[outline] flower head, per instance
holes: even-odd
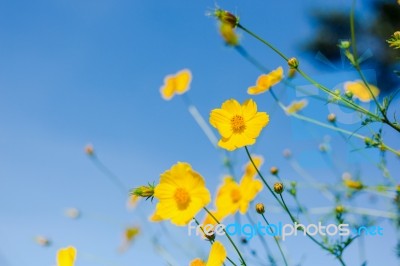
[[[190,262],[190,266],[222,266],[227,256],[226,250],[222,243],[218,241],[216,241],[212,244],[207,262],[205,262],[198,258],[195,259]]]
[[[154,193],[154,197],[160,201],[157,204],[155,213],[153,217],[158,220],[171,220],[171,223],[180,226],[184,226],[204,207],[211,201],[210,193],[205,186],[205,182],[202,176],[193,170],[190,164],[182,162],[178,162],[160,176],[160,183],[155,188]]]
[[[77,252],[75,248],[71,246],[64,248],[58,250],[57,255],[57,266],[73,266],[75,262]]]
[[[234,15],[228,11],[221,9],[217,8],[214,12],[213,15],[222,23],[224,23],[228,25],[232,28],[234,28],[238,25],[239,21],[239,17]]]
[[[368,89],[364,82],[360,80],[357,80],[353,82],[345,82],[344,87],[346,92],[350,92],[352,93],[354,97],[358,98],[360,101],[367,102],[371,101],[374,97],[370,94],[372,93],[375,97],[379,95],[380,91],[376,86],[369,84],[368,85],[371,91],[371,92]]]
[[[268,90],[273,86],[280,82],[283,78],[283,69],[282,67],[278,67],[278,68],[274,70],[267,74],[260,75],[258,78],[255,86],[249,87],[247,92],[251,95],[255,95],[263,93]]]
[[[256,169],[251,161],[250,161],[245,165],[245,169],[244,173],[245,175],[254,177],[257,173]],[[252,159],[254,163],[258,170],[261,167],[264,161],[264,159],[262,156],[256,155],[252,155]]]
[[[218,224],[214,218],[208,213],[206,213],[205,217],[202,223],[204,225],[203,230],[206,232],[203,232],[207,235],[204,237],[208,238],[213,234],[215,227]],[[211,210],[211,214],[220,222],[225,218],[222,212]]]
[[[261,181],[256,179],[252,176],[244,175],[238,184],[234,179],[230,177],[226,177],[222,185],[218,190],[216,198],[216,202],[217,210],[223,213],[223,216],[232,215],[238,211],[242,214],[245,214],[247,212],[250,202],[253,201],[260,191],[262,190],[263,186]]]
[[[165,77],[163,86],[160,89],[161,96],[166,100],[170,100],[176,94],[182,94],[189,90],[189,87],[191,82],[192,76],[191,72],[187,69],[183,69],[175,74],[176,75],[169,75]]]
[[[397,32],[394,32],[390,39],[387,40],[387,43],[389,43],[389,46],[394,48],[395,49],[399,49],[400,47],[400,31],[395,31]]]
[[[286,108],[286,113],[290,115],[298,112],[305,108],[308,104],[308,101],[305,99],[298,101],[294,101],[287,107]]]
[[[264,127],[269,123],[269,116],[264,112],[257,112],[257,106],[255,102],[250,99],[246,101],[241,105],[235,99],[230,99],[223,103],[220,109],[213,109],[210,115],[210,124],[217,129],[222,137],[218,143],[219,146],[230,151],[234,150],[241,147],[254,144],[262,129]]]

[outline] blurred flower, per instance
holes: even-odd
[[[190,262],[190,266],[222,266],[227,256],[226,250],[222,243],[218,241],[216,241],[212,244],[209,255],[207,263],[198,258],[195,259]]]
[[[176,75],[169,75],[165,77],[163,86],[160,89],[161,96],[166,100],[170,100],[176,94],[182,94],[189,90],[189,87],[191,82],[192,76],[190,70],[186,69],[184,69],[174,74]]]
[[[85,153],[90,156],[94,155],[94,149],[92,144],[87,144],[84,149]]]
[[[154,222],[160,222],[164,220],[157,214],[155,213],[153,214],[149,217],[149,221]]]
[[[264,127],[268,124],[269,118],[268,114],[264,112],[257,112],[257,104],[251,99],[247,100],[241,106],[234,98],[226,101],[222,104],[221,109],[213,109],[210,115],[210,124],[217,129],[222,137],[218,144],[221,147],[230,151],[234,150],[241,147],[254,144],[262,129]]]
[[[335,123],[336,121],[336,115],[334,113],[330,113],[327,117],[328,121],[332,123]]]
[[[257,173],[257,172],[254,166],[250,160],[245,166],[245,175],[251,176],[254,177]],[[251,155],[252,159],[258,170],[260,170],[260,168],[262,165],[264,161],[263,157],[258,155]]]
[[[66,217],[70,218],[71,219],[75,219],[79,218],[81,214],[79,210],[76,208],[69,208],[67,209],[66,209],[64,213]]]
[[[400,31],[395,31],[397,32],[394,32],[392,36],[387,41],[388,44],[389,42],[389,46],[394,48],[395,49],[399,49],[400,47]]]
[[[308,104],[308,101],[305,99],[298,101],[294,101],[287,107],[286,108],[286,113],[290,115],[298,112],[305,108]]]
[[[344,179],[343,181],[345,186],[349,188],[357,190],[361,190],[364,187],[361,181],[358,181],[350,179]]]
[[[210,234],[214,231],[214,227],[218,224],[217,223],[213,217],[208,213],[206,213],[205,217],[202,223],[204,225],[211,225],[208,227],[203,227],[203,229],[207,235],[212,235]],[[221,212],[214,210],[210,210],[211,214],[220,222],[225,218],[222,214]],[[209,238],[206,236],[205,236],[205,237]]]
[[[140,228],[136,226],[130,226],[132,227],[128,227],[124,230],[123,237],[123,241],[119,249],[121,252],[125,251],[135,238],[139,235],[140,231]]]
[[[39,245],[45,247],[49,246],[51,245],[51,241],[46,237],[40,235],[35,237],[35,242]]]
[[[219,188],[217,192],[216,201],[217,210],[222,213],[224,217],[228,215],[235,214],[238,210],[241,214],[245,214],[247,212],[250,202],[254,200],[258,193],[262,190],[263,186],[261,181],[256,179],[252,176],[244,175],[241,180],[239,184],[231,177],[225,177],[223,184]]]
[[[285,158],[289,158],[292,157],[292,153],[290,149],[284,149],[283,151],[283,155]]]
[[[282,67],[278,67],[278,68],[267,74],[260,75],[257,80],[256,85],[257,86],[250,87],[248,88],[247,93],[251,95],[255,95],[263,93],[267,91],[273,86],[280,82],[283,78],[283,69]]]
[[[273,175],[277,175],[279,173],[279,169],[277,167],[273,166],[270,168],[270,173]]]
[[[63,248],[58,250],[57,255],[57,266],[72,266],[74,265],[77,251],[76,251],[75,247],[69,246],[70,247]]]
[[[221,23],[219,31],[226,44],[232,46],[237,46],[239,43],[239,38],[234,28],[230,27],[232,26],[226,23]]]
[[[134,209],[137,205],[140,199],[140,197],[136,195],[131,195],[128,197],[127,204],[127,208],[130,209]]]
[[[350,92],[352,93],[354,97],[358,98],[360,101],[367,102],[371,101],[373,98],[370,92],[362,80],[357,80],[353,82],[345,82],[344,87],[346,92]],[[376,86],[369,84],[369,88],[370,88],[372,93],[375,97],[379,95],[380,91]]]
[[[160,183],[155,188],[154,193],[154,197],[159,200],[156,207],[155,216],[152,216],[164,220],[171,220],[171,223],[180,226],[184,226],[204,207],[210,202],[211,198],[210,193],[206,187],[205,182],[202,176],[193,170],[190,164],[182,162],[178,162],[160,176]]]

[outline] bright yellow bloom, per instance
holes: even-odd
[[[157,204],[155,213],[153,217],[157,219],[166,220],[171,220],[171,223],[180,226],[184,226],[204,207],[211,201],[210,193],[206,187],[205,182],[202,176],[193,170],[190,164],[182,162],[178,162],[160,176],[160,183],[155,188],[154,197],[160,201]]]
[[[268,90],[273,86],[280,82],[283,78],[284,77],[283,73],[283,69],[282,67],[278,67],[278,68],[267,74],[260,75],[257,80],[256,85],[257,86],[249,87],[247,92],[251,95],[255,95],[263,93]]]
[[[163,86],[160,89],[161,96],[166,100],[170,100],[176,94],[182,94],[186,92],[189,88],[191,82],[192,76],[190,70],[186,69],[184,69],[173,75],[169,75],[165,77]]]
[[[75,262],[76,254],[77,252],[75,248],[71,246],[64,248],[58,250],[57,255],[57,266],[73,266]]]
[[[350,92],[352,93],[354,97],[358,98],[360,101],[367,102],[371,101],[373,98],[370,92],[362,80],[357,80],[353,82],[345,82],[344,87],[346,92]],[[376,86],[369,84],[369,88],[371,89],[372,94],[376,97],[379,95],[380,91]]]
[[[245,175],[253,177],[258,173],[250,160],[245,166]],[[257,168],[258,169],[260,170],[260,168],[262,165],[264,161],[264,160],[262,156],[252,155],[252,157],[253,161]]]
[[[224,216],[235,214],[238,210],[241,214],[245,214],[247,212],[250,202],[254,200],[258,193],[262,190],[263,186],[261,181],[256,179],[252,176],[244,175],[241,180],[239,184],[231,177],[226,177],[222,185],[218,190],[215,202],[218,210]]]
[[[299,101],[294,101],[287,107],[286,108],[286,113],[290,115],[298,112],[305,108],[308,104],[308,101],[304,99]]]
[[[254,144],[262,129],[264,127],[268,124],[269,120],[268,114],[264,112],[257,112],[257,104],[251,99],[245,101],[242,105],[234,99],[231,99],[226,101],[222,104],[221,109],[213,109],[210,115],[210,124],[217,129],[222,137],[218,143],[219,146],[230,151],[234,150],[241,147]]]
[[[208,260],[209,261],[205,262],[200,259],[195,259],[190,262],[189,266],[222,266],[227,256],[226,250],[222,243],[218,241],[216,241],[212,244],[209,255]]]
[[[239,38],[235,31],[235,30],[230,24],[226,23],[221,23],[220,28],[220,33],[226,44],[229,45],[234,46],[238,45],[239,41]]]

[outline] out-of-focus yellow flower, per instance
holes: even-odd
[[[78,219],[81,215],[81,213],[79,209],[75,208],[71,207],[73,208],[67,208],[64,213],[65,213],[65,216],[71,219]]]
[[[226,44],[231,46],[235,46],[239,44],[239,38],[235,30],[230,24],[226,23],[221,23],[220,28],[220,34],[224,40]]]
[[[123,241],[119,249],[121,252],[125,251],[134,240],[139,234],[140,232],[140,228],[136,226],[132,226],[126,228],[123,233]]]
[[[218,143],[219,146],[230,151],[234,150],[241,147],[254,144],[261,131],[269,122],[269,117],[267,113],[263,112],[257,112],[257,104],[251,99],[245,101],[242,105],[234,99],[231,99],[226,101],[222,104],[221,109],[213,109],[210,115],[210,124],[217,129],[222,137]]]
[[[238,210],[241,214],[245,214],[247,212],[250,202],[254,200],[258,193],[262,190],[263,186],[261,181],[256,179],[252,176],[244,175],[241,180],[239,184],[231,177],[225,177],[223,184],[219,187],[215,201],[218,211],[224,216],[235,214]]]
[[[206,234],[210,235],[214,232],[214,228],[217,224],[217,223],[213,217],[208,213],[206,213],[205,217],[202,223],[203,227],[204,225],[203,230],[204,230]],[[220,222],[225,218],[223,215],[223,213],[219,211],[211,210],[211,214]],[[205,235],[204,237],[206,237]]]
[[[251,161],[249,161],[245,166],[245,175],[254,177],[257,173],[256,169],[255,168]],[[259,169],[260,171],[260,168],[262,165],[264,161],[263,157],[261,156],[256,155],[252,155],[252,159],[258,170]]]
[[[76,256],[77,252],[74,246],[69,246],[65,248],[63,248],[58,250],[57,255],[57,266],[73,266],[75,263]]]
[[[163,86],[160,89],[161,96],[166,100],[170,100],[176,94],[182,94],[189,90],[192,77],[191,71],[187,69],[183,69],[175,74],[176,75],[169,75],[165,77]]]
[[[356,81],[350,82],[345,82],[344,87],[346,92],[350,92],[352,93],[354,97],[358,98],[360,101],[367,102],[371,101],[373,98],[370,92],[362,80],[356,80]],[[379,95],[380,91],[376,86],[369,84],[369,88],[371,89],[372,94],[376,97]]]
[[[286,113],[290,115],[298,112],[303,109],[308,105],[308,101],[305,99],[298,101],[293,101],[290,105],[286,107]]]
[[[207,262],[205,262],[198,258],[195,259],[190,262],[189,266],[222,266],[227,256],[226,250],[222,243],[218,241],[216,241],[212,244]]]
[[[171,220],[171,223],[180,226],[184,226],[204,207],[211,201],[210,193],[206,187],[205,182],[202,176],[193,170],[190,164],[182,162],[178,162],[160,176],[160,183],[155,188],[154,197],[160,201],[157,204],[155,213],[153,217],[162,220]]]
[[[248,88],[248,94],[253,95],[255,95],[263,93],[268,90],[273,86],[280,82],[283,78],[284,77],[283,73],[283,69],[282,67],[278,67],[278,68],[274,70],[267,74],[260,75],[257,80],[256,85]]]
[[[127,201],[127,205],[126,203],[128,209],[134,209],[137,205],[140,199],[141,198],[137,195],[130,195]]]
[[[395,31],[397,32],[394,32],[391,38],[386,41],[389,43],[389,46],[394,48],[395,49],[400,49],[400,31]],[[400,3],[400,0],[397,2]]]
[[[350,179],[344,179],[343,181],[345,186],[349,188],[357,190],[361,190],[364,187],[361,181],[358,181]]]

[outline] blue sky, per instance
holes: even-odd
[[[92,142],[101,160],[118,175],[128,188],[158,180],[158,175],[178,161],[187,161],[206,178],[207,184],[213,192],[226,171],[222,166],[221,153],[214,149],[187,111],[184,102],[178,97],[167,103],[158,95],[164,76],[189,67],[193,74],[193,81],[188,95],[205,117],[228,98],[247,99],[246,88],[254,82],[260,73],[232,49],[225,46],[218,35],[215,21],[204,14],[215,6],[215,1],[119,1],[103,0],[92,1],[40,1],[0,1],[0,189],[0,264],[7,266],[32,265],[54,265],[56,249],[68,245],[75,245],[78,249],[77,266],[112,265],[165,265],[148,239],[161,231],[158,225],[143,225],[155,205],[144,201],[136,211],[126,211],[126,199],[94,166],[84,153],[83,146]],[[290,147],[304,168],[322,182],[333,182],[336,177],[316,149],[325,134],[332,134],[333,157],[341,171],[360,172],[373,184],[382,179],[376,169],[356,154],[337,134],[293,120],[282,113],[268,95],[256,97],[260,109],[271,113],[271,122],[253,150],[266,158],[265,169],[278,164],[283,175],[295,180],[300,179],[281,155],[283,149]],[[278,2],[252,1],[218,1],[218,5],[236,12],[243,23],[278,46],[289,55],[297,55],[308,72],[332,86],[338,83],[337,78],[353,78],[352,74],[323,72],[312,66],[315,59],[302,53],[297,47],[313,35],[313,25],[309,18],[310,11],[319,1],[283,1]],[[304,261],[304,265],[315,265],[324,261],[324,265],[338,265],[331,258],[301,237],[284,242],[294,263]],[[393,248],[396,240],[391,224],[384,221],[385,237],[366,240],[366,249],[372,266],[386,258],[394,266]],[[283,65],[279,57],[243,33],[242,44],[270,69]],[[117,252],[123,228],[133,224],[142,224],[143,233],[124,255]],[[200,240],[184,238],[185,228],[175,228],[167,223],[166,227],[185,245],[191,247],[191,255],[198,256],[207,251],[208,245]],[[330,205],[316,190],[305,188],[300,198],[313,208]],[[329,110],[316,102],[304,112],[323,121]],[[62,215],[66,207],[76,207],[82,210],[82,218],[73,222]],[[186,265],[189,258],[173,245],[167,245],[178,265]],[[357,243],[344,255],[350,266],[359,263]],[[32,239],[37,235],[46,235],[54,242],[50,248],[38,247]],[[348,9],[349,1],[328,1],[323,8]],[[399,144],[399,137],[387,128],[384,139],[393,144]],[[398,160],[388,154],[388,165],[394,174],[399,170]],[[246,161],[242,150],[235,153],[238,172]],[[388,208],[388,202],[379,200],[374,208]],[[285,216],[275,212],[270,219],[285,221]],[[287,88],[287,103],[297,96]],[[259,198],[271,205],[272,199],[264,195]],[[366,151],[375,160],[379,159],[375,151]],[[160,237],[160,243],[167,243],[165,237]],[[296,84],[307,84],[299,79]],[[362,143],[354,141],[361,148]]]

